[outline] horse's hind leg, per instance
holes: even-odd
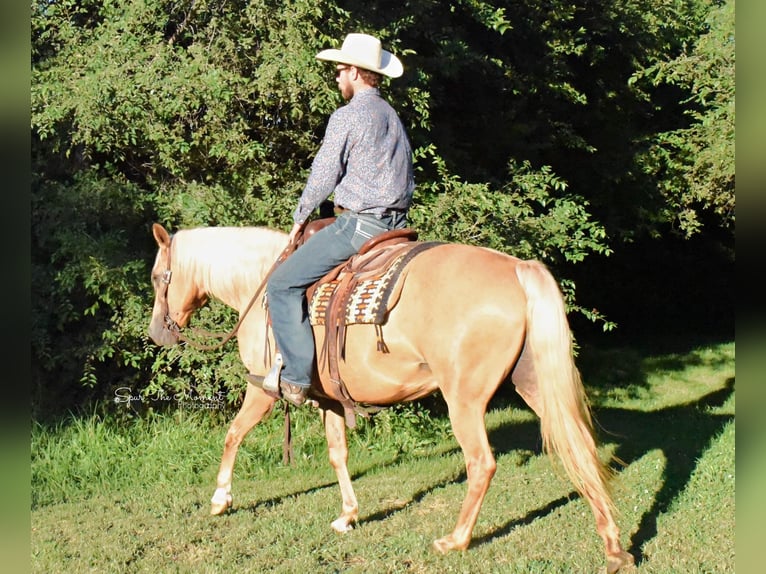
[[[348,452],[345,424],[345,419],[342,413],[331,410],[323,410],[322,415],[325,428],[329,459],[331,465],[335,471],[341,492],[342,498],[342,513],[331,525],[335,532],[344,533],[352,529],[358,518],[358,503],[352,485],[347,466]]]
[[[604,543],[607,561],[606,574],[614,574],[624,568],[631,568],[634,564],[634,557],[629,553],[623,549],[620,543],[620,531],[615,521],[609,505],[606,501],[596,496],[586,493],[585,496],[590,506],[596,521],[597,530]]]
[[[620,544],[619,539],[620,533],[615,521],[608,501],[592,493],[586,493],[584,496],[588,502],[596,520],[597,531],[604,542],[607,561],[607,574],[614,574],[622,568],[631,566],[634,562],[633,556],[624,550]],[[546,415],[543,411],[536,373],[531,355],[525,347],[512,372],[512,379],[517,392],[541,419]],[[598,460],[593,460],[590,464],[598,464]]]
[[[456,525],[452,533],[435,541],[434,546],[440,553],[446,553],[451,550],[463,550],[468,547],[482,504],[496,470],[496,462],[489,444],[484,419],[485,403],[464,404],[458,399],[452,402],[448,400],[450,417],[454,434],[464,453],[467,475],[467,493],[462,505]]]
[[[633,556],[624,550],[620,544],[619,539],[620,534],[608,502],[599,497],[592,494],[587,494],[583,496],[588,501],[596,521],[597,531],[604,542],[607,561],[607,574],[614,574],[624,567],[631,566],[634,562]],[[536,377],[530,363],[519,360],[516,368],[513,372],[512,377],[517,392],[541,419],[544,415],[538,390]]]
[[[259,388],[249,383],[241,408],[229,427],[225,440],[224,450],[217,477],[217,488],[211,500],[211,515],[221,515],[232,506],[233,502],[231,491],[234,464],[238,449],[244,438],[251,429],[270,412],[276,400],[267,395]]]

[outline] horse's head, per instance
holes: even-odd
[[[173,239],[164,227],[155,223],[152,228],[154,237],[158,245],[158,250],[151,274],[151,279],[155,294],[152,316],[148,331],[150,337],[158,345],[171,345],[179,342],[181,329],[188,323],[190,317],[195,310],[205,303],[207,297],[195,283],[189,273],[183,273],[184,266],[172,258],[173,250]]]

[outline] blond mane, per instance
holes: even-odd
[[[263,227],[201,227],[179,231],[173,238],[173,264],[179,274],[186,276],[208,294],[239,310],[248,303],[268,271],[287,243],[287,233]]]

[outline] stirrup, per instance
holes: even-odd
[[[262,387],[264,391],[278,393],[279,391],[280,374],[283,366],[283,359],[281,353],[277,352],[271,369],[264,378]]]

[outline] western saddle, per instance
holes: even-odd
[[[312,325],[324,325],[325,333],[323,348],[317,350],[317,361],[326,361],[331,381],[337,385],[339,400],[344,408],[346,423],[349,428],[355,428],[355,414],[367,416],[381,408],[369,405],[363,406],[356,403],[349,393],[340,375],[338,363],[344,357],[346,326],[355,323],[374,323],[378,339],[377,348],[380,352],[389,352],[382,337],[382,324],[386,321],[389,302],[398,278],[407,263],[419,253],[440,243],[437,242],[417,242],[418,233],[411,229],[398,229],[385,232],[368,240],[355,256],[333,269],[308,289],[306,294]],[[288,247],[279,258],[278,263],[282,261],[314,234],[334,221],[335,217],[328,217],[310,222],[294,244]],[[251,383],[262,378],[251,376]],[[311,394],[317,395],[316,389],[312,387]]]

